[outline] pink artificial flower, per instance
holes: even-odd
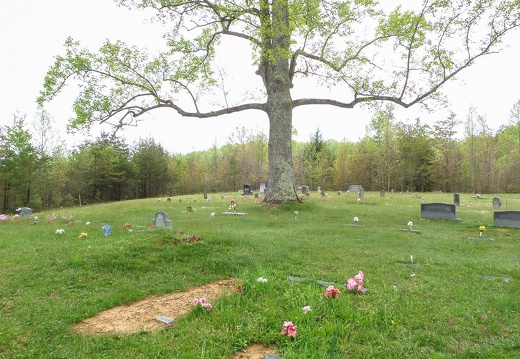
[[[290,337],[296,337],[297,331],[297,327],[290,321],[285,321],[283,325],[282,331],[281,331],[280,335],[286,335]]]
[[[200,301],[201,306],[204,306],[202,307],[206,306],[206,298],[200,298],[199,303]]]
[[[212,305],[209,303],[208,302],[205,306],[206,310],[209,311],[212,309]]]
[[[348,290],[356,290],[356,289],[358,285],[357,281],[353,278],[349,278],[347,282],[347,286]]]
[[[333,297],[333,298],[337,297],[341,293],[338,289],[331,285],[332,286],[327,287],[325,294],[325,297],[328,298]]]
[[[193,298],[193,304],[194,306],[198,305],[199,301],[196,297],[194,300]]]
[[[358,283],[357,290],[359,293],[363,293],[364,289],[363,283]]]
[[[361,271],[359,271],[358,276],[357,274],[354,278],[359,281],[362,282],[363,282],[364,278],[364,273]]]
[[[302,309],[304,314],[305,314],[310,311],[311,311],[311,307],[309,306],[304,306]]]

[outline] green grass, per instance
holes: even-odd
[[[56,210],[59,218],[47,224],[45,218],[53,212],[38,213],[38,224],[23,218],[17,221],[0,222],[0,358],[226,358],[254,343],[262,343],[275,347],[284,358],[520,358],[520,268],[519,263],[520,229],[494,228],[491,195],[486,199],[476,199],[463,193],[457,215],[462,222],[420,220],[420,202],[452,202],[452,194],[425,194],[423,199],[413,198],[411,194],[388,194],[383,198],[369,191],[361,205],[355,204],[355,197],[333,195],[324,201],[314,192],[305,202],[271,207],[255,204],[252,198],[237,197],[238,211],[247,212],[246,216],[221,215],[228,209],[230,195],[225,199],[214,193],[212,203],[206,203],[201,195],[174,197],[171,202],[148,199]],[[148,297],[184,289],[235,276],[242,282],[243,291],[213,301],[214,309],[209,312],[194,310],[177,320],[171,329],[125,335],[86,336],[71,331],[71,326],[106,309]],[[324,298],[325,288],[317,280],[342,284],[360,270],[364,271],[368,295],[354,295],[341,286],[341,295],[333,300]],[[148,229],[155,212],[166,210],[174,224],[172,229]],[[299,328],[296,338],[281,337],[283,321],[291,321]],[[520,209],[520,195],[502,195],[509,209]],[[179,239],[181,231],[184,236],[200,235],[204,242],[186,243]],[[484,235],[497,241],[476,241],[480,224],[488,227]],[[114,232],[106,238],[100,229],[108,222]],[[409,220],[420,234],[405,232]],[[62,220],[62,216],[73,216],[74,226]],[[352,228],[353,216],[360,217],[360,225]],[[310,304],[312,311],[304,315],[302,308]],[[132,233],[122,226],[126,223],[132,223]],[[268,278],[268,283],[257,283],[258,277]],[[189,204],[196,210],[193,214],[185,211]],[[288,276],[302,277],[301,281],[287,280]],[[59,227],[66,231],[61,236],[55,232]],[[294,209],[300,213],[296,221],[293,215]],[[410,265],[410,254],[414,257],[415,266]],[[79,238],[81,232],[87,233],[87,238]]]

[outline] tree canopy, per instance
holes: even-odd
[[[280,202],[296,200],[291,141],[293,109],[300,106],[327,105],[348,109],[358,105],[375,105],[388,102],[404,107],[422,104],[439,95],[439,88],[481,57],[499,51],[504,36],[520,25],[520,3],[516,1],[492,0],[425,0],[392,8],[371,0],[259,0],[230,1],[118,0],[121,5],[131,8],[152,8],[157,10],[157,19],[164,24],[166,44],[164,52],[154,55],[119,41],[105,43],[96,53],[83,48],[77,40],[66,39],[65,55],[57,56],[46,77],[38,100],[40,104],[53,99],[70,81],[79,84],[81,90],[74,103],[75,118],[70,121],[73,128],[89,127],[93,123],[111,123],[116,129],[129,125],[135,125],[145,113],[161,108],[171,108],[183,117],[207,118],[249,110],[263,111],[269,119],[270,127],[268,145],[269,165],[267,202]],[[218,64],[217,50],[228,36],[249,46],[240,47],[236,56],[253,63],[261,83],[253,97],[243,95],[239,100],[228,98]],[[331,91],[313,91],[314,95],[329,93],[330,97],[293,97],[294,89],[309,85]],[[219,102],[216,93],[224,93]]]

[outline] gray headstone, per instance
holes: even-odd
[[[364,190],[361,186],[361,188],[359,188],[358,193],[360,199],[364,199]]]
[[[168,219],[168,215],[166,212],[162,211],[158,212],[156,212],[155,217],[155,219],[153,221],[153,225],[158,228],[165,227],[172,227],[172,225],[171,220]]]
[[[380,197],[385,197],[385,191],[383,190],[381,191],[380,192]]]
[[[266,191],[267,188],[265,183],[260,183],[260,188],[259,192],[262,193],[264,193],[265,195]]]
[[[362,186],[360,185],[350,185],[348,189],[349,192],[359,192],[360,188],[362,188]]]
[[[20,216],[31,216],[32,214],[32,209],[28,207],[22,207],[18,209],[20,212]]]
[[[453,196],[453,201],[455,205],[460,206],[460,194],[458,193],[454,193]]]
[[[494,211],[494,225],[498,227],[505,227],[520,228],[520,210],[507,210],[505,211]]]
[[[318,186],[318,192],[321,194],[322,193],[321,186]]]
[[[501,199],[498,197],[494,197],[493,200],[493,208],[495,209],[499,209],[501,207],[502,203]]]
[[[456,216],[456,205],[447,203],[422,203],[421,206],[421,218],[427,219],[440,220],[458,220]]]

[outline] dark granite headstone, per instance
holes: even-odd
[[[520,210],[507,210],[505,211],[494,211],[494,225],[498,227],[505,227],[520,228]]]
[[[460,194],[458,193],[454,193],[453,196],[453,201],[455,205],[460,206]]]
[[[421,206],[421,218],[425,219],[442,220],[451,220],[453,221],[458,220],[456,216],[456,205],[447,203],[422,203]]]

